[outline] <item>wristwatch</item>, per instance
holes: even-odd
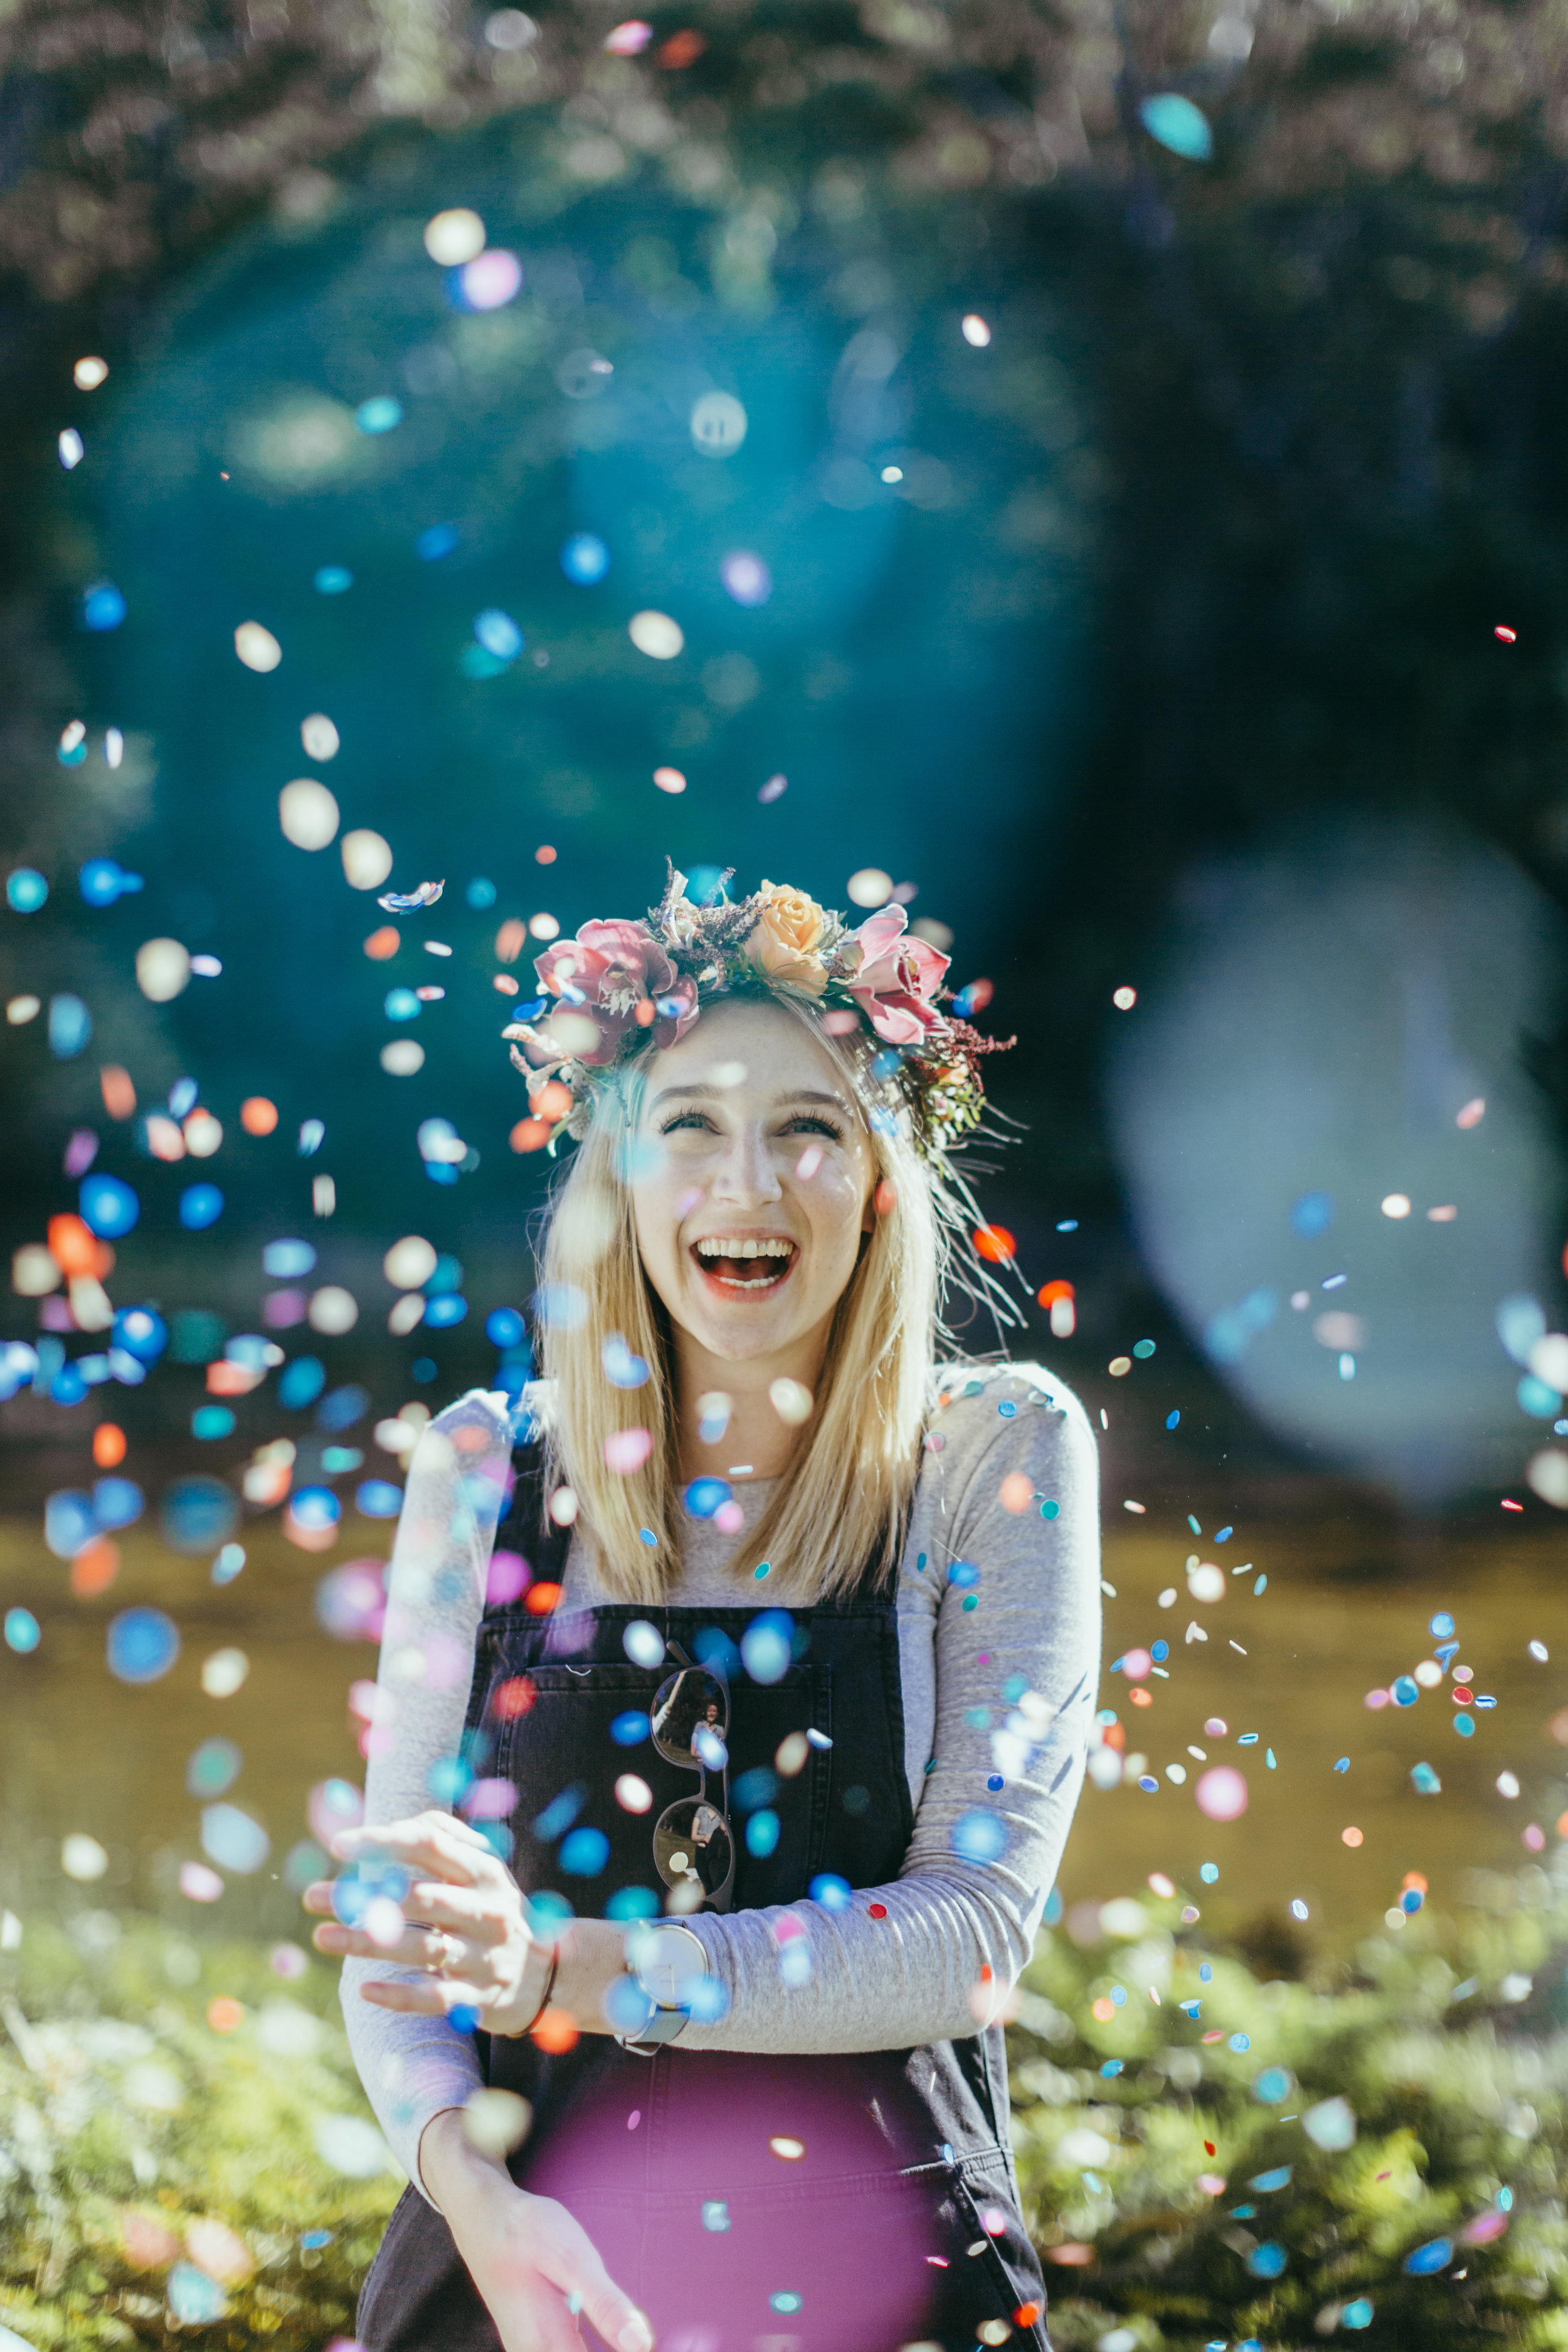
[[[650,2056],[682,2034],[689,2020],[689,2002],[694,1982],[707,1973],[707,1954],[700,1940],[690,1928],[667,1921],[627,1938],[627,1974],[653,2007],[651,2014],[636,2033],[617,2033],[616,2038],[624,2048],[637,2054]]]

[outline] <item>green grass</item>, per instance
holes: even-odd
[[[1145,1895],[1110,1907],[1107,1936],[1085,1949],[1060,1932],[1042,1937],[1012,2032],[1016,2137],[1027,2218],[1046,2257],[1053,2336],[1061,2352],[1193,2352],[1208,2344],[1300,2347],[1329,2342],[1393,2352],[1484,2344],[1568,2348],[1568,2234],[1563,2146],[1568,2117],[1568,1908],[1541,1870],[1527,1870],[1456,1923],[1428,1914],[1362,1944],[1352,1962],[1302,1963],[1287,1947],[1254,1960],[1179,1926],[1180,1903]],[[354,2177],[332,2164],[330,2116],[369,2121],[338,2013],[335,1974],[317,1963],[284,1980],[259,1945],[191,1941],[143,1917],[89,1913],[71,1931],[37,1920],[0,1968],[9,2032],[0,2041],[0,2321],[43,2352],[173,2342],[169,2295],[178,2263],[226,2270],[227,2311],[189,2335],[202,2344],[318,2352],[352,2332],[354,2294],[400,2187],[390,2168]],[[1320,2147],[1300,2120],[1329,2099],[1343,2099],[1356,2120],[1352,2146]],[[1412,2251],[1446,2237],[1453,2259],[1430,2277],[1404,2268]],[[208,2019],[214,1999],[240,2004],[239,2022],[222,2032]],[[1255,2191],[1247,2183],[1289,2166],[1288,2184]],[[1127,1997],[1104,2021],[1092,2013],[1116,1987]],[[370,2139],[345,2152],[367,2167],[380,2160]],[[203,2232],[216,2220],[243,2244]]]
[[[229,2310],[193,2336],[206,2346],[240,2347],[265,2340],[284,2352],[312,2352],[352,2332],[354,2297],[402,2183],[384,2161],[369,2178],[353,2178],[322,2159],[318,2135],[323,2116],[368,2117],[338,2012],[336,1973],[313,1963],[300,1979],[280,1979],[261,1947],[194,1943],[147,1920],[89,1914],[88,1950],[58,1928],[30,1919],[20,1949],[0,1967],[11,2032],[0,2040],[0,2321],[43,2352],[168,2343],[169,2284],[177,2262],[215,2252],[197,2224],[216,2218],[245,2242],[217,2252]],[[215,2032],[206,2012],[215,1997],[239,2002],[245,2014],[232,2032]],[[363,2135],[357,2161],[376,2163],[376,2149]],[[326,2245],[305,2248],[302,2236],[330,2231]]]

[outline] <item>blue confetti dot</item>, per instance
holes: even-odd
[[[188,1231],[200,1231],[211,1226],[221,1214],[224,1207],[224,1194],[215,1184],[202,1182],[186,1187],[180,1196],[179,1215],[181,1223]]]
[[[1287,2069],[1276,2066],[1264,2069],[1254,2083],[1254,2095],[1263,2104],[1280,2105],[1290,2094],[1293,2078]],[[1264,2176],[1249,2182],[1249,2186],[1257,2189],[1283,2186],[1289,2176],[1288,2168],[1282,2177]]]
[[[1246,2259],[1246,2267],[1252,2276],[1266,2279],[1276,2279],[1282,2275],[1288,2264],[1288,2255],[1285,2247],[1278,2242],[1265,2241],[1251,2250]]]
[[[1144,100],[1139,107],[1140,119],[1151,137],[1170,152],[1188,161],[1210,161],[1214,152],[1213,134],[1206,118],[1192,101],[1175,92],[1163,92]]]
[[[1474,1736],[1476,1728],[1474,1718],[1468,1712],[1461,1710],[1453,1717],[1453,1727],[1457,1735],[1464,1738],[1468,1738]]]
[[[650,1735],[650,1719],[647,1714],[640,1710],[627,1710],[617,1715],[610,1724],[610,1735],[614,1742],[619,1746],[629,1747],[639,1744]]]
[[[231,1434],[236,1425],[236,1416],[232,1410],[220,1404],[210,1404],[198,1407],[192,1415],[191,1428],[193,1436],[199,1440],[209,1441],[220,1440]]]
[[[21,1607],[14,1607],[6,1611],[4,1622],[4,1634],[7,1647],[18,1654],[28,1654],[38,1647],[41,1637],[38,1622],[30,1612]]]
[[[731,1497],[731,1489],[726,1481],[717,1477],[704,1476],[692,1481],[686,1489],[684,1498],[687,1510],[694,1518],[710,1519],[719,1508]]]
[[[71,993],[60,993],[51,997],[48,1007],[47,1032],[50,1051],[58,1058],[72,1058],[82,1051],[93,1033],[90,1012],[81,999]]]
[[[779,1843],[781,1826],[778,1814],[772,1808],[762,1808],[751,1815],[746,1823],[744,1835],[747,1851],[756,1857],[764,1857],[773,1853]]]
[[[488,608],[477,615],[473,625],[475,640],[497,659],[505,662],[512,661],[523,648],[525,641],[521,629],[511,616],[499,608]]]
[[[353,586],[353,574],[342,565],[326,564],[318,568],[313,575],[313,585],[317,593],[325,595],[334,595],[343,593]]]
[[[114,583],[106,581],[97,583],[87,591],[82,600],[81,612],[82,624],[87,630],[97,633],[111,631],[121,625],[126,616],[127,605],[123,593]]]
[[[386,1520],[395,1519],[400,1513],[403,1498],[402,1490],[395,1482],[380,1479],[369,1479],[361,1484],[355,1493],[355,1507],[361,1515],[373,1519]]]
[[[429,1297],[423,1321],[427,1328],[444,1328],[461,1323],[468,1316],[468,1301],[460,1294],[447,1292]]]
[[[1165,1426],[1168,1431],[1173,1431],[1179,1426],[1181,1416],[1179,1410],[1174,1410],[1166,1416]]]
[[[1396,1705],[1403,1708],[1414,1706],[1419,1697],[1419,1687],[1412,1676],[1401,1675],[1395,1679],[1391,1687],[1392,1695]]]
[[[1447,1640],[1455,1633],[1456,1627],[1453,1616],[1447,1612],[1438,1612],[1431,1619],[1429,1629],[1432,1634],[1438,1639]]]
[[[1314,1238],[1325,1232],[1332,1221],[1334,1203],[1331,1194],[1321,1191],[1307,1193],[1297,1201],[1289,1214],[1289,1229],[1300,1238],[1308,1239]]]
[[[1237,2054],[1244,2053],[1250,2049],[1250,2038],[1247,2034],[1238,2032],[1230,2036],[1228,2045],[1232,2052]]]
[[[421,1002],[413,990],[406,987],[396,987],[387,992],[384,1003],[384,1010],[386,1019],[401,1023],[418,1017],[421,1011]]]
[[[305,1356],[295,1359],[285,1367],[279,1382],[279,1400],[285,1409],[300,1410],[314,1402],[324,1388],[326,1376],[324,1366],[316,1358]]]
[[[488,909],[496,904],[498,894],[496,884],[485,877],[475,877],[467,887],[465,893],[466,903],[472,908],[479,910]]]
[[[649,1549],[657,1548],[658,1539],[655,1531],[647,1528],[640,1528],[638,1531],[639,1540]],[[764,1568],[757,1571],[758,1575],[765,1572],[765,1563]]]
[[[966,1811],[954,1824],[951,1833],[951,1849],[963,1860],[986,1865],[999,1860],[1007,1848],[1008,1835],[1005,1826],[994,1812],[981,1808]]]
[[[308,1486],[296,1489],[291,1496],[289,1507],[290,1515],[302,1528],[314,1532],[323,1532],[338,1525],[342,1515],[342,1506],[338,1497],[330,1488]]]
[[[6,882],[6,902],[15,912],[30,913],[41,908],[48,897],[48,884],[45,877],[36,869],[24,866],[11,870]]]
[[[419,560],[426,562],[437,561],[453,551],[458,544],[459,531],[455,524],[447,522],[429,526],[419,533],[415,542],[415,551]]]
[[[563,546],[560,556],[561,567],[566,577],[576,584],[585,585],[595,584],[605,577],[610,566],[610,553],[604,541],[593,533],[582,532],[571,536]]]
[[[174,1481],[165,1491],[160,1505],[160,1522],[164,1538],[175,1550],[194,1556],[211,1551],[232,1536],[239,1521],[239,1505],[233,1492],[220,1478],[205,1475],[193,1475]]]
[[[803,2308],[804,2297],[800,2293],[792,2291],[778,2291],[769,2294],[770,2308],[775,2312],[787,2315],[799,2312]]]
[[[583,1826],[571,1831],[562,1843],[559,1852],[559,1866],[569,1875],[595,1876],[605,1868],[610,1854],[609,1840],[603,1831],[590,1826]]]
[[[154,1608],[140,1607],[122,1612],[110,1621],[107,1633],[106,1651],[110,1670],[120,1679],[131,1685],[145,1685],[160,1678],[173,1667],[180,1653],[181,1642],[177,1628],[164,1612]]]
[[[140,1215],[139,1199],[130,1186],[109,1175],[87,1176],[79,1188],[79,1200],[82,1219],[98,1236],[118,1239],[134,1229]]]
[[[1339,1759],[1334,1765],[1333,1769],[1336,1773],[1348,1773],[1350,1767],[1350,1759],[1348,1756]]]
[[[1217,1544],[1222,1544],[1229,1540],[1235,1531],[1232,1527],[1226,1526],[1218,1531],[1213,1539]]]
[[[167,1346],[168,1331],[163,1319],[154,1309],[143,1306],[121,1309],[116,1314],[110,1334],[111,1345],[148,1365],[157,1360]]]
[[[1159,1782],[1153,1776],[1146,1774],[1139,1778],[1138,1786],[1143,1793],[1157,1793],[1159,1790]]]
[[[821,1872],[811,1880],[808,1891],[811,1899],[831,1913],[845,1913],[852,1907],[853,1895],[847,1881],[837,1874]]]
[[[1000,1792],[1005,1785],[1003,1778],[999,1775],[992,1775],[987,1778],[986,1786],[991,1792]]]
[[[521,1315],[512,1308],[499,1308],[492,1311],[487,1318],[485,1328],[487,1336],[497,1348],[509,1348],[518,1345],[525,1336],[525,1326]]]
[[[1372,2323],[1375,2306],[1369,2298],[1359,2297],[1342,2306],[1339,2322],[1343,2328],[1358,2331],[1367,2328]]]
[[[1415,2276],[1433,2275],[1447,2267],[1453,2258],[1453,2242],[1446,2237],[1439,2237],[1416,2247],[1405,2258],[1402,2267],[1406,2273]]]
[[[1054,1520],[1059,1516],[1060,1508],[1059,1502],[1053,1498],[1048,1498],[1041,1503],[1040,1517],[1045,1520]]]
[[[380,436],[395,429],[402,421],[403,410],[400,403],[392,395],[384,394],[373,397],[361,404],[355,411],[355,419],[360,430],[368,436]]]
[[[605,1903],[604,1916],[609,1919],[621,1920],[658,1917],[660,1910],[659,1896],[650,1888],[640,1886],[628,1886],[616,1890]]]
[[[79,871],[79,887],[84,903],[100,908],[114,904],[129,883],[134,884],[139,877],[128,877],[114,859],[96,858],[86,862]]]

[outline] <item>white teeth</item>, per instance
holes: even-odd
[[[749,1259],[760,1256],[780,1259],[788,1258],[794,1246],[786,1241],[772,1238],[738,1238],[731,1240],[706,1238],[699,1241],[695,1246],[700,1256],[705,1259],[729,1258],[733,1259]]]

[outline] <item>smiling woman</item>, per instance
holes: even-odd
[[[1096,1696],[1098,1565],[1094,1444],[1077,1402],[1038,1369],[936,1363],[940,1306],[957,1233],[976,1221],[952,1146],[981,1122],[980,1038],[938,1006],[945,961],[884,910],[854,930],[793,889],[697,908],[676,877],[649,922],[593,922],[537,962],[556,1013],[510,1033],[532,1099],[579,1140],[545,1243],[541,1381],[526,1394],[506,1551],[532,1582],[489,1575],[515,1427],[500,1398],[474,1393],[438,1416],[413,1454],[394,1560],[364,1828],[333,1841],[346,1877],[310,1890],[319,1949],[343,1954],[349,2026],[365,2084],[413,2179],[361,2300],[358,2334],[376,2352],[570,2347],[579,2310],[618,2351],[760,2340],[784,2313],[798,2352],[1043,2341],[1044,2294],[1012,2174],[1001,2013],[1037,1930],[1080,1784]],[[971,1244],[965,1284],[999,1297]],[[432,1790],[470,1818],[429,1810]]]
[[[542,1364],[554,1389],[548,1423],[551,1453],[596,1530],[605,1585],[628,1601],[658,1598],[660,1570],[641,1529],[669,1541],[681,1477],[745,1464],[754,1478],[775,1480],[799,1453],[795,1477],[776,1489],[748,1549],[777,1561],[778,1588],[825,1594],[853,1585],[873,1550],[885,1566],[895,1554],[918,1466],[944,1234],[910,1133],[873,1129],[866,1055],[825,1030],[815,1010],[773,995],[718,1002],[687,1037],[662,1052],[650,1045],[626,1068],[580,1150],[553,1215],[545,1263],[546,1282],[572,1284],[589,1301],[575,1329],[552,1324],[542,1336]],[[603,1349],[615,1331],[662,1372],[647,1391],[616,1391],[602,1377]],[[637,1478],[616,1477],[604,1466],[608,1436],[635,1420],[651,1431],[655,1444]],[[771,1399],[781,1379],[795,1382],[811,1401],[812,1436],[803,1446]],[[728,1423],[705,1441],[700,1399],[729,1396]]]

